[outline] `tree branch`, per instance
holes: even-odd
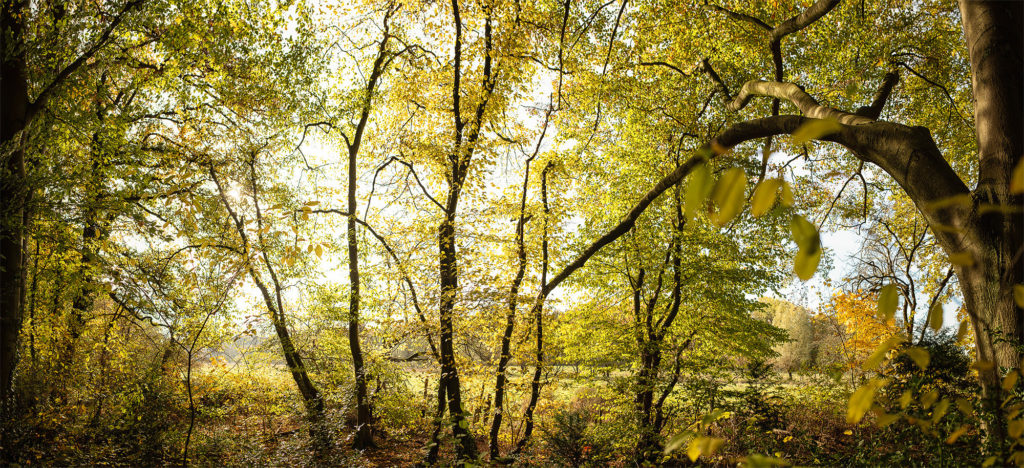
[[[735,112],[746,106],[754,96],[764,96],[788,100],[798,108],[805,116],[820,119],[831,119],[847,125],[860,125],[875,122],[874,119],[841,111],[821,105],[800,87],[792,83],[761,81],[754,80],[745,83],[735,98],[726,105],[727,109]]]

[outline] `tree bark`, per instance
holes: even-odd
[[[524,433],[522,439],[516,444],[515,453],[521,452],[530,440],[534,426],[534,412],[540,396],[541,380],[545,359],[543,343],[543,313],[544,297],[537,298],[531,310],[536,326],[535,368],[531,382],[530,398],[524,416]],[[547,278],[549,263],[549,250],[548,237],[550,210],[548,200],[547,183],[549,171],[553,167],[550,162],[541,173],[541,195],[544,212],[542,235],[542,251],[540,283],[542,292],[547,289]]]
[[[2,64],[0,64],[0,95],[3,101],[0,107],[0,160],[2,164],[0,175],[0,405],[6,405],[11,394],[14,372],[17,362],[18,340],[23,317],[22,290],[24,285],[23,264],[23,250],[25,202],[28,194],[25,177],[25,166],[22,131],[26,128],[28,104],[26,65],[26,47],[23,41],[24,21],[27,16],[27,2],[21,0],[3,1],[0,10],[0,48],[3,52]]]
[[[526,201],[530,167],[533,157],[527,159],[521,197],[519,215],[516,226],[515,242],[517,251],[517,269],[510,288],[508,300],[508,310],[506,314],[506,323],[501,339],[498,366],[497,364],[494,398],[494,412],[489,435],[489,455],[492,461],[499,457],[499,449],[498,440],[503,417],[507,365],[510,359],[510,346],[515,324],[515,318],[520,287],[525,275],[526,263],[527,258],[524,238]]]
[[[1013,302],[1012,286],[1024,282],[1024,263],[1021,258],[1024,247],[1024,216],[1021,212],[1024,196],[1010,193],[1009,187],[1011,171],[1024,155],[1024,97],[1021,86],[1024,76],[1024,4],[1017,2],[974,1],[960,0],[960,8],[971,65],[976,134],[978,143],[978,184],[972,195],[974,206],[964,237],[966,250],[974,256],[974,265],[955,265],[966,308],[974,326],[978,359],[995,364],[994,370],[980,373],[987,408],[999,417],[1002,412],[999,407],[1004,394],[1000,386],[1001,370],[1017,368],[1021,365],[1020,346],[1024,337],[1024,310]],[[1005,435],[1004,419],[1000,416],[990,430],[996,441],[1001,442]],[[1011,209],[985,210],[986,206]]]

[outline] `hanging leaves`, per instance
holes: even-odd
[[[853,424],[859,423],[868,410],[870,409],[875,395],[877,391],[888,383],[888,379],[884,379],[874,378],[856,390],[850,398],[847,413],[847,422]]]
[[[744,195],[747,178],[743,170],[739,168],[732,168],[725,172],[715,185],[711,196],[718,210],[711,212],[710,217],[712,223],[719,227],[724,226],[742,211],[744,200]]]
[[[822,255],[822,251],[819,234],[814,225],[798,214],[794,214],[790,224],[793,238],[799,248],[794,263],[794,271],[800,279],[805,281],[811,278],[817,269]]]
[[[693,222],[697,214],[702,207],[710,192],[712,183],[710,172],[706,164],[700,164],[690,173],[685,196],[685,215],[688,223]]]
[[[889,284],[881,288],[878,298],[878,317],[885,322],[887,322],[892,319],[898,304],[899,295],[899,291],[896,284]]]
[[[932,330],[937,331],[941,329],[943,324],[944,316],[943,306],[941,303],[937,303],[929,310],[928,321],[928,325]]]
[[[767,179],[758,184],[754,191],[751,202],[751,215],[757,217],[764,215],[770,210],[775,203],[778,192],[783,183],[780,179]]]

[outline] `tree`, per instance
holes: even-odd
[[[771,361],[777,370],[787,372],[791,380],[793,371],[804,368],[809,364],[813,354],[815,343],[813,332],[812,318],[808,310],[784,300],[769,298],[760,299],[768,305],[765,314],[771,324],[786,331],[788,335],[788,341],[777,345],[773,350],[779,355]]]
[[[17,357],[17,349],[23,315],[24,264],[23,259],[25,224],[28,213],[27,208],[32,190],[26,179],[25,146],[33,123],[49,103],[51,98],[86,62],[111,41],[112,34],[132,10],[140,6],[144,0],[130,0],[105,17],[112,19],[96,31],[96,37],[84,45],[84,51],[66,64],[48,64],[44,80],[30,82],[29,61],[40,58],[28,56],[31,50],[26,31],[29,17],[29,2],[13,0],[4,2],[0,11],[0,35],[3,39],[0,49],[3,55],[0,76],[0,93],[4,98],[3,110],[0,114],[0,158],[3,162],[0,183],[0,203],[3,207],[0,218],[0,321],[3,325],[0,335],[0,399],[6,402],[12,383]],[[51,10],[54,19],[60,22],[66,13],[64,7]],[[31,84],[40,89],[34,98],[29,95]],[[47,39],[61,36],[56,32]]]
[[[741,43],[759,43],[763,36],[746,34],[736,29],[752,27],[769,35],[775,81],[746,80],[733,96],[711,63],[733,60],[728,69],[747,76],[763,74],[757,54],[728,55],[714,50],[685,52],[697,66],[691,71],[707,74],[718,91],[727,97],[723,110],[737,114],[761,96],[792,105],[801,115],[775,115],[732,122],[706,142],[706,154],[690,161],[662,179],[617,226],[595,242],[566,272],[586,261],[588,251],[598,249],[625,233],[652,201],[683,178],[703,159],[718,157],[745,142],[788,134],[800,139],[836,143],[860,161],[877,166],[906,192],[948,256],[969,255],[971,263],[953,266],[975,331],[979,360],[995,363],[994,369],[1019,367],[1020,356],[1013,344],[1020,342],[1024,312],[1013,300],[1013,286],[1023,281],[1024,215],[1020,211],[1021,195],[1011,188],[1011,176],[1024,146],[1024,136],[1020,131],[1024,116],[1021,104],[1022,20],[1024,7],[1016,3],[961,1],[959,11],[967,46],[975,113],[977,156],[969,156],[963,165],[952,156],[963,156],[965,147],[947,149],[955,165],[945,158],[930,130],[925,127],[879,120],[898,82],[896,73],[884,74],[873,97],[853,112],[822,104],[801,86],[784,80],[785,55],[779,53],[782,39],[826,21],[839,0],[821,0],[773,27],[754,15],[718,7],[682,6],[672,9],[641,10],[638,21],[687,25],[704,23],[709,10],[721,12],[713,27],[701,26],[693,31],[719,31],[716,43],[731,36]],[[675,28],[653,28],[657,36],[619,46],[631,50],[629,57],[660,54],[659,48],[678,48],[684,44]],[[851,3],[833,15],[864,26],[866,20],[896,24],[909,18],[896,11],[879,8],[872,18]],[[981,374],[989,410],[995,414],[1002,396],[997,369]],[[895,49],[916,40],[904,30],[885,38]],[[833,48],[821,48],[817,53],[796,55],[803,65],[837,52]],[[674,79],[693,79],[691,72],[661,60]],[[936,6],[929,6],[945,24],[956,24],[956,13]],[[901,50],[873,50],[872,55],[884,65]],[[839,104],[864,98],[855,88]],[[997,441],[1003,437],[1000,423],[991,428]],[[892,112],[900,118],[912,110],[900,108]],[[666,19],[664,11],[672,11],[680,18]],[[886,73],[884,69],[872,71],[872,77]],[[911,21],[924,12],[910,12]],[[862,62],[861,56],[846,66]],[[897,97],[896,105],[907,102]],[[755,113],[765,112],[754,105]]]

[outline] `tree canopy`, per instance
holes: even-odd
[[[2,0],[0,94],[0,458],[4,463],[170,465],[665,464],[700,461],[712,464],[1024,464],[1024,405],[1018,388],[1024,325],[1024,3],[977,0],[588,1],[115,0],[100,2]],[[861,242],[848,259],[823,240],[827,232],[849,233]],[[820,285],[817,303],[794,297],[807,282]]]

